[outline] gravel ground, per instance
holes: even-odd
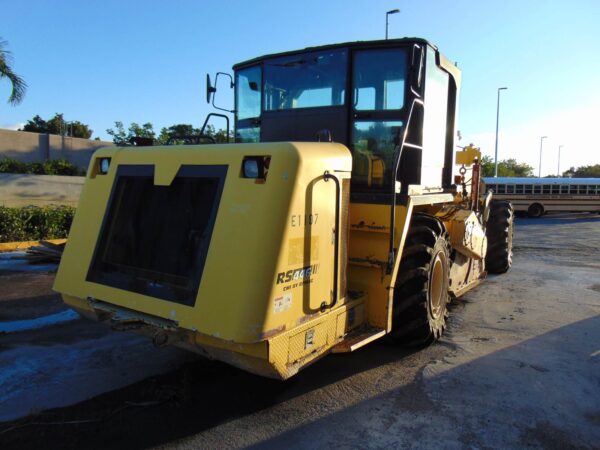
[[[331,355],[286,382],[262,379],[218,363],[195,358],[164,361],[129,335],[102,347],[97,367],[84,364],[85,376],[78,377],[78,358],[68,362],[68,369],[55,364],[55,381],[65,374],[75,376],[69,383],[47,384],[45,388],[66,396],[72,390],[85,392],[104,380],[105,393],[68,407],[41,412],[19,420],[0,424],[0,448],[223,448],[464,448],[600,448],[600,215],[576,214],[517,220],[514,267],[507,275],[492,277],[453,305],[448,332],[439,343],[421,351],[409,351],[378,343],[349,355]],[[76,342],[93,347],[94,339],[109,339],[112,334],[92,327],[97,325],[76,321],[60,329],[0,336],[0,368],[7,352],[40,345],[69,348]],[[141,372],[150,359],[156,359],[155,373],[163,373],[119,389],[110,389],[115,372]],[[27,384],[34,387],[43,377],[39,373]],[[0,320],[7,320],[3,305],[0,293]],[[5,409],[0,392],[0,414]],[[58,307],[49,302],[53,314]],[[1,287],[7,274],[0,275]],[[23,393],[22,400],[33,401]]]

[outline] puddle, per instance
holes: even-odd
[[[4,271],[25,272],[56,272],[59,264],[53,263],[46,263],[32,264],[23,259],[15,259],[25,256],[26,252],[9,252],[5,253],[0,253],[0,272]]]

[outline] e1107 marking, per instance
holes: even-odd
[[[291,227],[307,226],[311,226],[317,224],[319,213],[315,213],[313,214],[300,214],[291,216]]]

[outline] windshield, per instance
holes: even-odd
[[[316,107],[338,106],[344,104],[347,66],[347,49],[339,49],[284,57],[266,61],[264,67],[264,110],[269,111]]]

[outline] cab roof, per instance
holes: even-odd
[[[238,63],[233,66],[233,70],[237,70],[241,68],[255,64],[264,60],[279,57],[305,53],[310,52],[341,48],[349,48],[353,49],[360,48],[387,47],[395,47],[399,44],[404,45],[409,44],[422,44],[427,45],[433,48],[437,51],[437,47],[424,39],[415,37],[406,37],[404,38],[383,40],[361,41],[356,41],[341,43],[318,46],[308,47],[296,50],[277,53],[269,54],[254,58]]]
[[[403,45],[419,44],[431,47],[436,51],[438,64],[451,75],[458,90],[461,83],[461,73],[457,66],[448,59],[439,51],[437,47],[425,39],[416,37],[405,37],[403,38],[395,39],[364,41],[357,41],[325,45],[321,46],[307,47],[303,49],[265,55],[238,63],[233,66],[234,71],[257,64],[265,60],[284,56],[288,56],[310,52],[341,48],[357,49],[370,48],[379,48],[396,47]]]

